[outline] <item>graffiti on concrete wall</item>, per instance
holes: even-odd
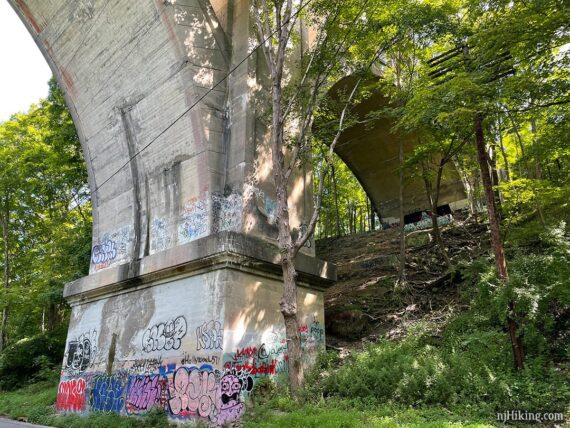
[[[108,412],[114,412],[118,413],[122,410],[124,402],[124,379],[119,375],[108,376],[102,375],[100,376],[96,376],[91,380],[90,403],[90,408],[95,411]]]
[[[209,321],[204,323],[196,329],[197,346],[196,350],[206,350],[223,349],[223,330],[219,321]]]
[[[221,321],[210,320],[204,322],[196,328],[196,355],[183,352],[165,359],[157,354],[150,357],[124,360],[112,374],[104,373],[94,370],[103,364],[93,364],[94,352],[96,352],[97,332],[91,332],[69,340],[56,405],[57,411],[83,413],[91,411],[136,415],[144,414],[155,408],[163,409],[172,419],[197,419],[205,422],[210,426],[222,426],[241,418],[245,412],[245,400],[253,390],[255,380],[267,376],[272,376],[288,372],[287,342],[283,331],[269,331],[262,335],[260,344],[242,347],[221,357],[224,331]],[[144,352],[167,350],[182,348],[181,341],[187,334],[187,321],[183,315],[152,326],[144,331],[142,347]],[[299,325],[299,331],[303,349],[311,352],[324,343],[324,329],[314,318],[311,323]],[[65,370],[69,360],[70,370]]]
[[[181,244],[190,242],[203,237],[209,233],[209,219],[208,198],[200,199],[196,198],[186,203],[181,215],[181,221],[178,232],[178,240]]]
[[[66,346],[66,350],[64,356],[64,365],[63,370],[69,375],[75,375],[86,371],[89,367],[93,366],[97,351],[97,333],[95,330],[82,334],[78,337],[69,341]]]
[[[126,395],[126,400],[125,407],[127,414],[143,414],[155,407],[164,407],[166,400],[167,384],[166,379],[162,378],[158,373],[153,375],[142,375],[132,376],[129,378],[128,391]]]
[[[184,353],[181,362],[182,365],[200,365],[207,364],[211,365],[218,366],[220,362],[220,357],[216,355],[201,356],[191,355],[187,353]]]
[[[175,319],[164,323],[160,323],[151,327],[144,332],[142,340],[142,349],[146,352],[158,351],[163,350],[179,349],[181,345],[181,339],[187,334],[187,324],[186,319],[182,316],[180,316]]]
[[[85,410],[85,397],[86,381],[82,377],[77,379],[73,379],[61,381],[58,387],[58,393],[56,403],[56,410],[60,412],[81,412]]]
[[[99,271],[128,260],[132,245],[131,232],[131,226],[126,226],[114,232],[104,234],[100,240],[100,244],[93,246],[92,251],[91,263],[95,271]]]
[[[92,250],[92,255],[91,262],[95,265],[97,270],[99,270],[105,267],[105,265],[110,265],[111,262],[116,259],[117,255],[116,242],[109,240],[100,245],[94,246]]]
[[[132,366],[131,364],[130,372],[140,374],[154,373],[158,371],[162,364],[162,357],[157,358],[137,359],[133,361]]]
[[[150,248],[152,253],[163,251],[171,247],[172,241],[170,236],[167,222],[164,219],[156,218],[152,220],[151,229],[151,233]]]
[[[215,195],[212,197],[213,207],[216,213],[218,219],[217,230],[220,231],[231,231],[238,232],[241,228],[242,224],[243,202],[243,196],[237,193],[233,193],[225,197],[220,195]]]
[[[428,229],[432,228],[432,220],[430,215],[425,212],[421,212],[421,220],[413,223],[406,224],[404,228],[405,232],[409,233],[410,232],[420,230]],[[451,213],[446,215],[440,216],[437,217],[437,222],[439,226],[447,225],[451,223],[453,219]]]
[[[253,387],[253,380],[246,372],[231,371],[221,372],[208,365],[203,365],[199,367],[179,367],[171,376],[168,383],[169,392],[168,407],[171,415],[181,417],[196,417],[209,420],[219,425],[239,419],[245,411],[245,406],[241,399],[242,392],[251,391]]]
[[[273,376],[287,371],[288,358],[286,341],[284,337],[277,333],[273,332],[266,335],[265,341],[258,346],[250,346],[242,348],[238,348],[235,352],[225,356],[224,361],[224,367],[227,369],[232,369],[246,372],[256,378],[267,376]]]

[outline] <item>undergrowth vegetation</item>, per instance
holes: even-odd
[[[321,355],[315,367],[308,376],[301,409],[283,393],[272,395],[252,417],[261,426],[427,426],[446,426],[454,421],[463,424],[496,423],[496,413],[512,409],[523,409],[545,412],[569,412],[570,384],[568,375],[570,306],[570,244],[565,233],[565,223],[549,230],[536,229],[524,231],[527,246],[512,245],[509,250],[511,280],[507,286],[501,285],[491,260],[484,258],[462,266],[461,296],[468,309],[451,316],[441,334],[431,323],[420,323],[401,341],[381,340],[362,351],[343,359],[334,351]],[[514,316],[519,326],[526,354],[526,366],[521,372],[514,369],[506,324],[507,308],[510,301],[515,301]],[[401,415],[403,409],[413,409],[414,418],[394,419],[395,415]],[[349,424],[344,424],[346,410],[353,413]],[[377,416],[387,412],[393,418],[383,418]],[[275,410],[287,412],[286,416],[276,414]]]

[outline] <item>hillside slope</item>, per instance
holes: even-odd
[[[375,341],[382,337],[388,339],[403,337],[410,327],[421,321],[444,322],[448,316],[462,308],[458,296],[458,278],[452,281],[437,247],[431,238],[429,230],[408,234],[406,263],[408,286],[402,290],[396,290],[395,283],[398,275],[399,257],[399,230],[393,229],[335,238],[324,239],[317,242],[317,257],[335,263],[338,270],[338,282],[325,292],[325,302],[327,342],[330,347],[350,350],[360,348],[362,343]],[[454,266],[479,257],[489,249],[487,226],[470,221],[457,221],[442,229],[442,237]]]

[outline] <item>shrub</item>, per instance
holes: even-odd
[[[0,355],[0,389],[8,390],[23,386],[30,380],[42,380],[48,378],[53,377],[54,368],[61,365],[65,343],[58,337],[53,337],[43,334],[28,338],[23,339],[7,347]]]

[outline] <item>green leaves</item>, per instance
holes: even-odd
[[[10,120],[0,124],[0,211],[5,219],[6,240],[0,232],[1,266],[8,265],[8,288],[4,288],[0,296],[0,307],[9,307],[8,336],[11,342],[23,336],[40,332],[42,328],[50,329],[64,321],[67,310],[61,298],[62,288],[65,283],[87,273],[90,247],[91,220],[89,203],[85,203],[88,190],[86,170],[74,125],[61,93],[52,79],[48,99],[32,106],[28,113],[15,115]],[[73,210],[78,201],[83,201],[83,206]],[[4,257],[4,248],[8,253],[8,258]]]

